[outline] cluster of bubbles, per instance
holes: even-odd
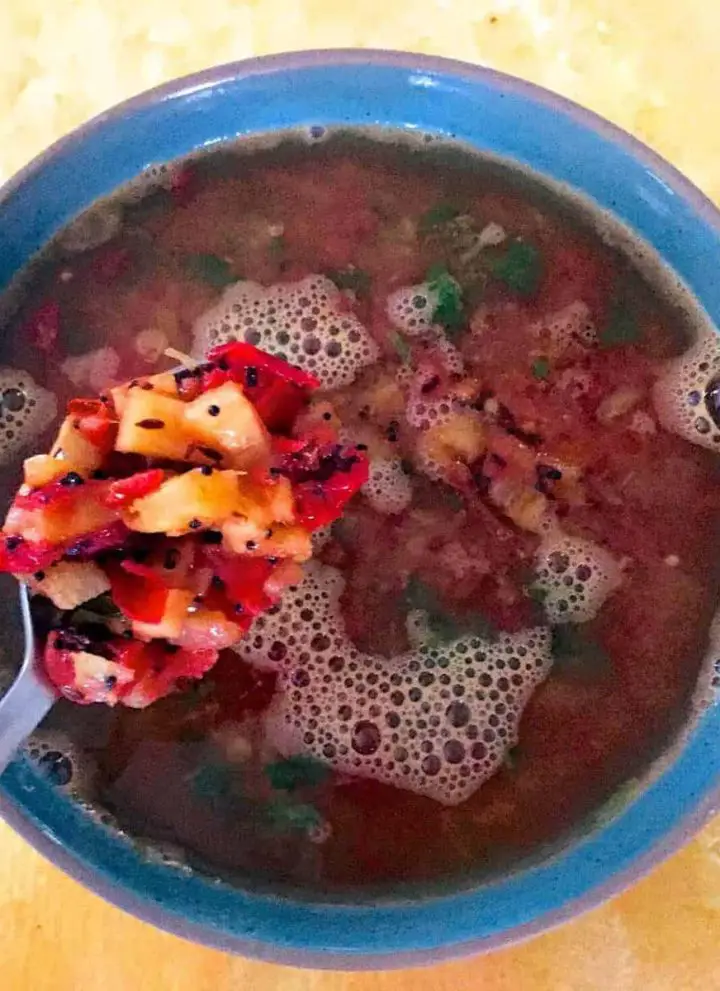
[[[663,374],[656,383],[653,392],[654,405],[661,423],[668,430],[693,443],[720,452],[720,335],[709,330],[701,335],[695,344],[681,356],[669,362]]]
[[[424,282],[414,285],[401,287],[389,295],[386,304],[386,312],[391,324],[410,337],[416,337],[425,335],[434,330],[433,316],[438,304],[438,293],[430,288],[429,284]]]
[[[54,394],[38,385],[28,373],[22,370],[5,367],[0,369],[0,463],[7,464],[20,452],[36,441],[55,418],[57,411],[57,403]]]
[[[412,484],[410,478],[403,468],[402,461],[397,458],[378,458],[371,460],[369,468],[369,479],[362,488],[362,493],[376,512],[388,515],[401,514],[409,505],[412,499]]]
[[[331,389],[350,384],[362,368],[375,362],[379,353],[377,345],[359,320],[344,308],[341,293],[329,279],[321,275],[311,275],[297,282],[276,284],[266,287],[252,281],[240,281],[227,288],[220,300],[213,308],[200,316],[194,324],[193,357],[201,358],[210,348],[235,340],[245,340],[316,375],[326,389]]]
[[[606,600],[619,586],[622,580],[622,570],[615,558],[606,550],[592,541],[563,533],[558,527],[552,527],[545,535],[536,554],[536,577],[535,586],[544,593],[543,603],[547,619],[551,624],[568,623],[583,623],[595,617]]]
[[[359,652],[346,635],[340,604],[344,582],[338,570],[311,561],[302,584],[289,591],[280,605],[257,621],[237,650],[249,663],[274,664],[280,672],[280,688],[266,716],[266,729],[274,745],[285,755],[305,753],[325,761],[339,772],[366,777],[425,795],[449,806],[461,803],[499,769],[507,750],[516,743],[521,714],[535,687],[548,675],[551,665],[550,630],[535,628],[489,640],[472,633],[443,644],[418,637],[410,651],[390,659]]]

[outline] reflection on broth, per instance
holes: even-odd
[[[640,777],[689,722],[718,591],[717,380],[720,347],[683,291],[628,234],[569,194],[496,162],[446,147],[344,133],[255,147],[243,144],[152,171],[66,228],[17,283],[0,354],[0,456],[12,466],[50,430],[57,402],[168,366],[166,347],[198,357],[219,342],[244,339],[317,375],[324,385],[303,414],[305,424],[363,445],[371,462],[370,478],[339,522],[313,536],[315,556],[302,581],[194,686],[140,711],[58,704],[30,751],[46,775],[113,817],[132,836],[172,845],[205,870],[229,876],[336,887],[461,876],[467,879],[508,867],[568,836],[628,780]],[[8,498],[18,478],[9,471],[1,483]]]

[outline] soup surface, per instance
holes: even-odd
[[[477,875],[505,867],[562,838],[650,765],[689,718],[717,598],[718,444],[714,381],[720,350],[662,283],[647,280],[631,251],[611,246],[604,220],[527,176],[456,150],[319,134],[265,151],[236,148],[157,170],[69,226],[31,267],[2,338],[2,456],[11,465],[49,430],[57,402],[172,365],[165,348],[200,356],[210,345],[241,337],[317,374],[325,386],[305,414],[313,430],[332,429],[367,446],[372,478],[338,523],[320,537],[306,579],[196,686],[139,711],[59,703],[31,750],[54,780],[111,814],[130,835],[176,845],[191,862],[224,874],[336,887]],[[8,497],[18,478],[8,471],[2,483]]]

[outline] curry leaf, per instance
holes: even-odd
[[[541,273],[541,260],[540,253],[534,245],[520,240],[514,240],[502,254],[490,259],[489,264],[490,271],[495,278],[502,282],[513,292],[522,296],[532,295],[536,290],[539,284]]]
[[[185,262],[186,269],[191,276],[216,288],[223,288],[238,281],[238,277],[234,274],[228,261],[216,255],[208,253],[198,253],[186,257]]]
[[[211,799],[226,798],[232,790],[234,776],[231,766],[222,764],[208,764],[199,768],[192,778],[192,789],[196,796],[202,799]]]
[[[331,773],[331,769],[324,763],[310,756],[300,754],[265,765],[264,772],[272,787],[277,790],[292,792],[299,788],[316,786],[324,782]]]

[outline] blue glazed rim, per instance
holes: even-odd
[[[0,227],[3,231],[0,291],[26,259],[74,214],[154,162],[171,159],[236,136],[305,125],[388,125],[450,137],[517,161],[585,193],[644,237],[694,292],[715,324],[720,326],[720,283],[714,276],[720,256],[720,213],[688,180],[635,139],[595,115],[547,91],[496,72],[450,60],[395,52],[341,50],[272,56],[219,67],[171,83],[122,104],[59,141],[0,190]],[[701,718],[675,760],[618,816],[544,862],[463,892],[361,903],[300,899],[239,889],[142,858],[128,842],[95,822],[38,776],[25,758],[15,761],[0,779],[0,813],[20,834],[63,870],[124,910],[187,939],[264,960],[312,967],[366,969],[421,965],[508,945],[569,919],[632,883],[699,829],[720,803],[720,707],[713,705]]]

